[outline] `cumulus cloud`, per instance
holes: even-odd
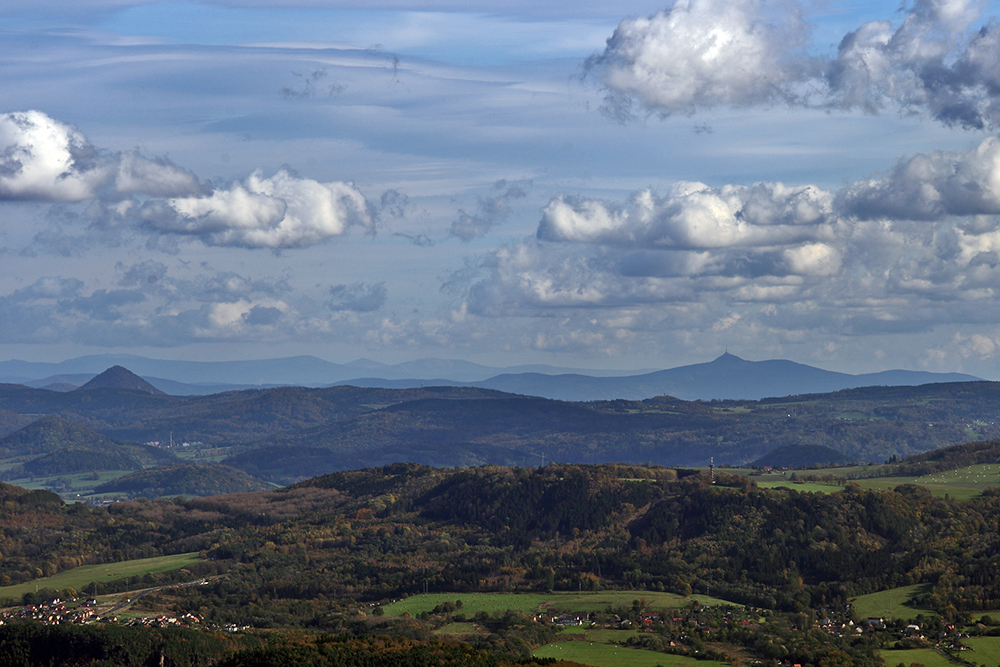
[[[939,220],[947,216],[1000,215],[1000,139],[990,136],[970,151],[943,151],[916,155],[898,163],[888,174],[855,182],[838,195],[838,205],[844,212],[866,219],[881,218],[924,220]]]
[[[448,235],[458,238],[465,243],[484,236],[496,225],[506,220],[510,214],[512,201],[526,197],[530,183],[522,182],[509,183],[503,179],[494,183],[493,190],[499,192],[496,196],[479,198],[477,209],[476,213],[469,213],[460,208],[458,219],[453,222]]]
[[[613,340],[660,331],[721,337],[734,330],[801,340],[815,335],[846,336],[930,332],[946,321],[950,326],[1000,324],[1000,314],[993,307],[1000,290],[1000,141],[990,138],[967,150],[913,155],[890,170],[830,192],[811,185],[761,183],[713,188],[698,183],[678,183],[662,195],[643,189],[621,203],[563,195],[554,197],[542,211],[535,239],[503,246],[487,253],[445,279],[445,290],[459,301],[463,312],[489,318],[525,317],[562,322],[565,335],[598,336],[611,348]],[[987,344],[979,338],[961,343],[967,348],[982,349]]]
[[[173,198],[146,202],[138,214],[145,224],[158,232],[195,236],[212,245],[278,249],[309,246],[343,234],[349,226],[355,224],[372,229],[373,223],[365,198],[352,184],[341,182],[321,183],[314,180],[299,178],[283,170],[270,177],[264,177],[261,172],[254,172],[243,183],[235,182],[227,189],[218,189],[205,196]]]
[[[37,111],[0,114],[0,199],[12,199],[58,201],[78,201],[93,198],[96,190],[113,177],[114,167],[109,161],[102,159],[81,133]]]
[[[0,114],[0,199],[51,201],[80,201],[94,199],[107,194],[102,190],[109,189],[116,196],[139,194],[154,196],[184,195],[202,192],[203,188],[194,175],[178,167],[165,158],[147,159],[136,152],[114,153],[97,149],[77,130],[38,111],[26,111]]]
[[[544,208],[537,235],[541,240],[582,242],[626,246],[701,249],[737,246],[764,246],[817,239],[829,234],[826,224],[830,218],[833,197],[830,193],[813,186],[790,187],[780,183],[758,183],[751,186],[731,185],[716,189],[700,183],[677,183],[666,197],[659,197],[649,189],[637,193],[623,206],[592,200],[557,197]]]
[[[859,108],[873,114],[891,105],[904,110],[924,112],[945,124],[974,128],[996,126],[1000,119],[1000,27],[994,20],[979,27],[981,3],[970,0],[916,0],[908,5],[899,24],[888,20],[868,22],[845,34],[832,57],[809,55],[804,44],[810,31],[800,5],[790,2],[695,0],[678,0],[671,8],[648,18],[625,18],[617,28],[603,52],[589,59],[587,69],[598,73],[607,92],[606,110],[619,119],[627,119],[635,106],[666,115],[722,105],[742,106],[777,102],[821,108]]]
[[[677,0],[673,6],[650,17],[624,19],[608,41],[604,52],[588,61],[588,68],[600,70],[603,82],[613,94],[606,109],[619,118],[629,113],[628,103],[634,98],[646,108],[664,112],[687,111],[723,104],[743,105],[783,99],[788,95],[788,84],[802,77],[806,58],[801,49],[809,30],[797,7],[790,3],[769,6],[759,0]]]
[[[136,151],[115,153],[94,148],[80,132],[37,111],[0,114],[0,198],[59,202],[92,201],[82,217],[89,225],[88,233],[74,236],[62,228],[64,220],[52,220],[49,229],[40,233],[31,247],[67,255],[95,241],[108,241],[117,246],[127,230],[198,238],[208,245],[279,249],[306,247],[345,233],[349,226],[358,225],[374,231],[374,216],[363,194],[350,183],[337,181],[326,183],[299,177],[284,169],[267,178],[258,170],[242,181],[214,189],[200,182],[197,176],[162,157],[145,157]],[[386,204],[387,208],[406,205],[397,195]]]

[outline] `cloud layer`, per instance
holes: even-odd
[[[993,21],[980,26],[980,3],[967,0],[917,0],[907,6],[901,22],[869,21],[844,35],[834,55],[811,54],[804,46],[811,28],[802,17],[802,7],[793,1],[765,2],[761,0],[678,0],[671,8],[646,18],[626,18],[616,29],[603,52],[590,59],[587,67],[598,72],[607,91],[606,111],[621,120],[632,116],[635,106],[665,115],[724,105],[744,106],[775,103],[822,108],[859,108],[873,114],[889,106],[924,113],[945,124],[973,128],[995,127],[1000,121],[1000,27]]]
[[[771,183],[713,188],[697,183],[678,183],[664,197],[643,189],[621,204],[564,195],[555,197],[543,210],[535,240],[508,245],[489,253],[477,264],[452,277],[470,313],[490,318],[537,317],[561,320],[560,346],[601,344],[614,348],[657,331],[682,336],[702,331],[708,341],[723,337],[733,328],[790,342],[808,337],[835,337],[928,332],[941,324],[1000,325],[1000,314],[993,309],[1000,277],[1000,142],[990,137],[968,151],[920,154],[902,161],[887,173],[853,183],[834,194],[812,185],[799,186]],[[963,337],[963,349],[982,349]]]

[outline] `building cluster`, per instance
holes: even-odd
[[[126,620],[113,615],[101,616],[96,599],[81,600],[77,598],[65,600],[56,598],[34,605],[28,605],[13,611],[0,612],[0,626],[12,620],[31,621],[46,625],[85,624],[98,623],[121,623],[131,626],[154,627],[190,627],[199,626],[202,622],[198,616],[188,613],[178,616],[158,615],[154,617],[133,617]]]

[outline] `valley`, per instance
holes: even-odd
[[[0,661],[15,647],[35,665],[61,642],[71,642],[81,659],[58,664],[133,664],[219,665],[340,664],[336,660],[414,660],[432,654],[436,664],[546,664],[551,660],[605,667],[636,665],[871,665],[961,660],[999,650],[1000,631],[990,615],[1000,613],[1000,522],[1000,415],[992,382],[870,388],[756,401],[684,401],[666,396],[640,401],[568,403],[469,388],[365,389],[356,388],[247,390],[203,397],[177,397],[151,392],[132,384],[57,392],[7,385],[0,387],[6,433],[0,439],[0,599],[5,597]]]

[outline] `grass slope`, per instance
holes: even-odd
[[[198,552],[104,564],[83,566],[64,571],[52,576],[12,586],[0,587],[0,599],[18,599],[26,593],[33,592],[38,589],[49,588],[60,590],[69,587],[81,590],[91,582],[103,582],[119,580],[131,577],[140,577],[148,573],[156,573],[179,569],[200,562],[201,558]]]
[[[852,603],[856,616],[861,618],[878,617],[908,620],[912,620],[919,614],[926,616],[932,616],[936,615],[935,611],[907,606],[906,605],[917,593],[922,591],[926,584],[915,584],[861,596],[854,599]]]
[[[594,593],[550,593],[546,594],[526,593],[442,593],[420,594],[396,601],[383,607],[386,616],[402,616],[405,612],[413,616],[422,612],[429,612],[442,603],[462,600],[462,607],[459,612],[469,615],[482,611],[493,613],[511,610],[529,614],[552,609],[561,612],[601,612],[611,607],[631,607],[634,600],[645,599],[647,608],[654,609],[678,608],[690,605],[695,601],[702,605],[732,605],[732,603],[705,595],[694,595],[688,598],[670,593],[646,591],[605,591]]]
[[[887,667],[895,667],[900,664],[908,666],[915,663],[924,665],[926,667],[955,667],[956,663],[932,649],[883,650],[878,652],[880,656],[884,659]]]

